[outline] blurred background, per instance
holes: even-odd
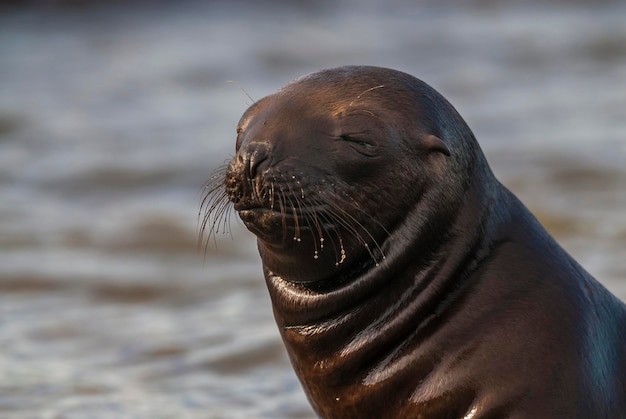
[[[518,195],[575,258],[619,297],[626,298],[626,4],[622,1],[395,1],[139,1],[12,1],[0,5],[0,418],[314,418],[285,356],[273,319],[253,238],[232,215],[231,234],[221,235],[197,252],[198,215],[202,186],[215,168],[233,156],[236,122],[251,102],[242,88],[256,101],[302,74],[342,64],[369,64],[397,68],[421,78],[445,95],[473,128],[498,178]]]

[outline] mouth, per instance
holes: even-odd
[[[244,207],[236,208],[240,218],[243,222],[248,230],[264,241],[273,242],[281,242],[286,239],[287,227],[293,225],[293,217],[285,214],[279,211],[260,206],[252,206]]]
[[[295,241],[300,242],[303,237],[313,235],[322,231],[327,232],[331,232],[335,230],[335,226],[327,222],[323,222],[307,211],[298,211],[298,213],[293,213],[289,209],[283,208],[279,210],[262,206],[247,205],[249,206],[240,205],[236,210],[240,218],[248,230],[254,234],[260,239],[270,244],[281,245]]]
[[[284,213],[263,207],[251,207],[249,208],[236,209],[241,219],[245,222],[252,222],[261,223],[266,222],[271,219],[281,219],[285,217]]]

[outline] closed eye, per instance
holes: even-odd
[[[339,139],[347,143],[357,152],[362,155],[369,157],[373,157],[377,156],[379,152],[378,149],[379,148],[377,144],[369,140],[362,137],[346,134],[339,135]]]
[[[368,146],[372,146],[373,145],[369,142],[356,137],[351,136],[346,134],[344,134],[340,136],[342,140],[357,144],[358,145],[366,147]]]

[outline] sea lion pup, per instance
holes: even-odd
[[[556,243],[519,200],[495,179],[469,127],[450,104],[432,88],[408,74],[384,68],[353,66],[320,71],[291,83],[250,106],[239,122],[235,157],[206,192],[204,226],[211,230],[223,223],[227,199],[256,238],[278,327],[294,368],[315,411],[324,418],[626,418],[626,308]]]

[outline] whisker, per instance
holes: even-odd
[[[270,184],[270,188],[271,192],[270,197],[270,209],[273,210],[274,210],[275,192],[275,183],[276,181],[275,176]]]
[[[368,229],[344,208],[332,204],[332,202],[320,202],[320,204],[325,204],[326,210],[332,219],[354,236],[366,249],[371,257],[377,264],[380,262],[374,253],[373,249],[369,246],[368,241],[372,242],[375,249],[381,254],[381,259],[385,259],[384,253],[380,245]],[[356,205],[352,205],[353,208],[358,209]],[[383,228],[386,233],[389,234],[386,229]],[[365,211],[360,210],[364,215]],[[365,240],[366,236],[369,240]]]
[[[296,181],[301,199],[298,198],[292,181],[296,179],[294,175],[289,178],[281,174],[284,186],[286,184],[287,191],[281,190],[284,196],[288,199],[294,215],[296,226],[296,236],[299,237],[300,231],[300,222],[296,205],[297,204],[301,214],[306,214],[305,220],[311,229],[311,232],[317,232],[318,238],[313,235],[314,258],[319,258],[319,252],[324,249],[324,231],[327,231],[330,242],[336,257],[336,265],[343,263],[347,256],[339,228],[331,232],[325,228],[324,224],[332,225],[334,220],[335,221],[356,237],[358,241],[364,244],[374,261],[375,257],[368,247],[366,242],[360,234],[357,227],[347,221],[338,214],[332,212],[333,205],[331,201],[316,199],[317,198],[310,199],[311,205],[309,206],[312,210],[304,212],[303,207],[305,194],[300,182]],[[328,209],[327,213],[320,211],[314,207],[318,204]],[[366,230],[360,223],[359,225],[365,232]],[[333,232],[336,237],[337,241],[333,238]],[[319,237],[319,251],[317,242]]]
[[[293,200],[289,197],[287,197],[287,199],[289,203],[290,208],[294,218],[294,235],[293,240],[299,242],[301,241],[300,225],[299,220],[298,212]],[[296,201],[297,203],[297,198]]]
[[[288,189],[289,194],[285,195],[289,204],[292,213],[294,218],[294,235],[293,240],[299,242],[301,241],[300,221],[300,217],[298,212],[298,208],[300,209],[300,214],[302,214],[302,209],[300,201],[297,196],[294,192],[292,186],[291,182],[284,182]],[[296,177],[292,176],[292,181]],[[283,181],[285,178],[282,174]],[[299,184],[299,181],[295,182]],[[296,203],[298,207],[296,208]]]
[[[390,236],[391,234],[384,224],[383,224],[374,217],[372,217],[369,213],[362,209],[358,202],[351,198],[350,199],[353,204],[349,207],[368,217],[372,221],[374,221],[376,225],[382,229],[387,236]],[[333,208],[339,209],[344,212],[346,216],[350,217],[352,219],[362,227],[364,231],[368,232],[369,237],[374,241],[374,237],[370,234],[368,230],[363,227],[361,223],[359,223],[355,217],[350,214],[347,210],[341,207],[334,206]]]
[[[197,251],[204,247],[204,257],[206,258],[209,243],[212,239],[217,247],[217,241],[216,236],[220,233],[228,233],[232,234],[229,227],[231,219],[230,203],[224,182],[226,172],[228,165],[225,163],[214,170],[209,178],[204,184],[201,190],[201,197],[200,206],[198,214],[198,232]]]
[[[250,106],[256,102],[251,96],[238,82],[232,80],[228,80],[225,82],[230,83],[236,85],[246,96],[252,103],[248,104]]]
[[[300,242],[300,224],[304,221],[312,233],[314,252],[313,258],[318,259],[320,250],[323,249],[323,244],[324,240],[323,236],[323,232],[319,222],[316,216],[316,211],[307,211],[308,206],[305,200],[304,190],[300,181],[295,181],[298,186],[300,194],[300,199],[292,187],[291,182],[285,181],[284,183],[289,190],[290,195],[293,199],[290,202],[293,208],[296,227],[296,237],[293,238]],[[315,230],[318,233],[320,242],[320,248],[318,249],[317,239],[314,234]],[[296,208],[295,208],[296,204],[299,210],[299,216]],[[285,180],[287,179],[283,176],[280,176]],[[302,221],[299,219],[302,217]]]
[[[203,227],[201,232],[199,245],[204,245],[204,255],[206,256],[209,242],[213,239],[215,247],[217,244],[217,236],[220,232],[224,234],[226,233],[230,233],[230,229],[228,227],[230,223],[230,218],[231,214],[229,202],[225,200],[225,201],[219,203],[215,208],[210,218],[208,216],[205,224]],[[207,233],[205,233],[206,227],[210,219],[214,220],[211,223]],[[206,241],[201,239],[206,234]]]
[[[288,175],[276,171],[271,178],[265,180],[258,178],[248,179],[251,193],[261,202],[265,202],[271,210],[276,210],[280,214],[284,240],[291,239],[298,242],[302,240],[303,231],[310,231],[314,259],[318,259],[322,251],[330,251],[335,257],[335,263],[338,267],[349,257],[345,242],[345,234],[349,234],[366,250],[370,258],[377,264],[386,257],[381,245],[363,221],[369,219],[366,224],[374,225],[388,235],[389,231],[364,210],[355,199],[349,197],[337,205],[337,198],[333,192],[324,190],[318,191],[306,189],[295,175]],[[217,247],[217,234],[231,233],[230,226],[232,214],[225,178],[228,165],[224,164],[216,169],[203,186],[198,219],[198,250],[203,247],[205,258],[211,239]],[[293,215],[293,222],[288,221],[288,215]],[[287,237],[292,228],[294,237]]]
[[[323,228],[318,217],[317,211],[313,210],[308,210],[309,207],[306,203],[302,202],[303,206],[301,213],[305,214],[304,218],[312,233],[312,236],[314,251],[314,259],[318,259],[319,253],[324,250],[324,233]],[[313,232],[317,232],[317,237],[313,233]],[[319,240],[319,250],[318,247],[318,238]],[[312,206],[309,208],[313,208]]]
[[[325,224],[329,225],[333,225],[333,219],[329,217],[327,213],[322,211],[317,211],[312,211],[312,214],[314,214],[315,221],[318,225],[318,231],[320,235],[320,251],[323,250],[325,239],[324,241],[324,236],[323,231],[327,231],[328,233],[327,237],[330,242],[330,245],[336,257],[335,261],[337,266],[339,264],[340,256],[342,248],[345,255],[345,249],[343,249],[343,243],[341,239],[339,230],[334,228],[334,231],[329,230],[324,227]],[[335,235],[339,241],[339,247],[333,236],[332,232],[336,234]],[[320,204],[321,202],[317,200],[314,200],[314,204]]]
[[[383,88],[386,86],[382,85],[378,85],[367,89],[357,96],[348,106],[352,106],[354,102],[355,102],[361,98],[361,97],[367,93],[377,89]]]
[[[278,200],[280,212],[282,216],[281,218],[283,231],[283,238],[286,239],[287,233],[286,212],[285,208],[286,208],[287,203],[286,202],[285,192],[281,189],[282,190],[279,190]]]

